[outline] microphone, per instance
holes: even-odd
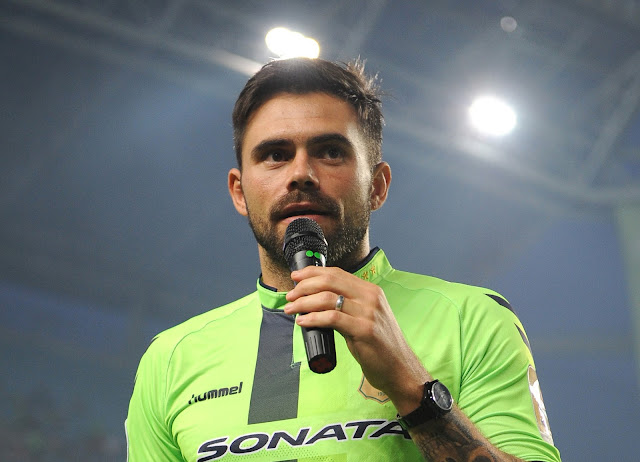
[[[286,229],[283,248],[285,257],[291,271],[299,270],[307,266],[326,266],[327,243],[322,230],[316,221],[303,217],[291,222]],[[307,328],[301,327],[309,366],[313,372],[321,374],[329,372],[334,369],[336,361],[334,330],[326,328]]]

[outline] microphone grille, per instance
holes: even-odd
[[[284,252],[286,261],[290,262],[294,254],[302,250],[310,250],[314,252],[318,252],[326,257],[327,255],[327,243],[325,239],[324,234],[319,224],[310,218],[303,217],[294,220],[288,226],[285,233],[284,244]]]

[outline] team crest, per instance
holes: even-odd
[[[389,401],[389,397],[383,392],[377,389],[370,384],[363,374],[360,386],[359,391],[365,398],[374,400],[380,403],[385,403]]]
[[[529,387],[532,399],[533,406],[535,413],[538,427],[543,439],[550,444],[554,445],[544,402],[542,396],[541,388],[537,376],[535,369],[530,365],[528,369],[528,377]]]

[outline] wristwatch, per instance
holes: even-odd
[[[403,417],[397,414],[397,420],[403,429],[408,430],[428,421],[442,416],[451,411],[453,404],[453,399],[447,387],[438,380],[424,383],[424,388],[423,397],[418,408],[407,415]]]

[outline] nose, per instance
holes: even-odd
[[[313,160],[304,149],[295,153],[295,156],[290,165],[290,175],[288,187],[291,190],[299,189],[300,190],[306,190],[318,188],[319,180],[314,169]]]

